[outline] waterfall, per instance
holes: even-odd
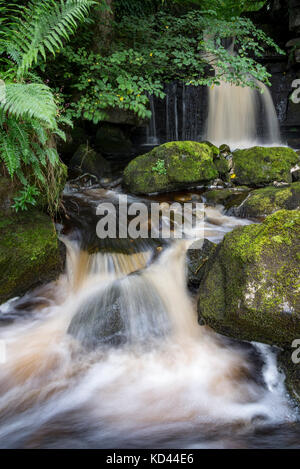
[[[280,144],[281,140],[280,135],[279,124],[270,91],[263,83],[256,82],[259,90],[248,87],[243,87],[230,84],[223,81],[220,85],[209,89],[209,106],[206,133],[206,139],[218,146],[223,143],[227,143],[233,147],[247,147],[262,143],[270,145]],[[262,135],[259,135],[259,124],[261,121]]]
[[[151,118],[149,126],[147,128],[147,139],[146,144],[149,145],[155,145],[159,144],[159,141],[157,137],[157,131],[156,116],[156,112],[153,95],[152,94],[149,98],[151,114]]]
[[[194,302],[187,291],[186,266],[186,253],[194,238],[176,241],[153,256],[157,248],[150,243],[142,252],[127,253],[110,251],[94,252],[83,249],[83,238],[87,238],[87,225],[79,223],[75,228],[62,237],[67,249],[66,272],[54,282],[27,294],[25,298],[10,302],[0,309],[0,314],[11,314],[14,308],[31,312],[31,320],[22,317],[14,324],[0,328],[0,341],[5,340],[7,347],[7,360],[0,368],[0,448],[129,448],[212,447],[232,447],[241,433],[250,435],[250,442],[256,428],[293,421],[280,376],[276,376],[276,360],[268,347],[259,351],[264,357],[268,355],[260,378],[259,365],[253,359],[254,347],[232,343],[206,327],[199,327]],[[235,226],[250,222],[226,216],[219,208],[206,207],[205,237],[218,243]],[[93,211],[100,199],[114,196],[111,190],[105,194],[94,189],[75,199],[77,208],[83,203],[85,219],[87,206]],[[84,215],[77,209],[78,217]],[[78,226],[82,226],[78,237]]]
[[[150,107],[153,115],[147,128],[146,145],[152,145],[161,144],[169,141],[188,140],[200,141],[203,135],[205,119],[206,103],[205,88],[189,86],[182,83],[173,82],[165,85],[164,91],[166,95],[164,100],[152,97],[150,99]]]

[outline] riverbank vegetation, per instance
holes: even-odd
[[[58,208],[59,196],[57,181],[66,176],[57,151],[57,142],[65,137],[65,129],[78,119],[99,123],[106,119],[111,109],[130,112],[142,121],[150,118],[149,95],[164,97],[163,86],[167,81],[178,80],[190,85],[217,85],[223,80],[244,86],[255,86],[255,78],[268,83],[269,75],[259,60],[266,47],[281,53],[274,41],[256,27],[244,13],[261,8],[265,2],[241,1],[212,1],[116,0],[51,0],[47,2],[37,0],[7,3],[2,0],[0,4],[0,76],[1,80],[0,113],[0,156],[3,172],[9,176],[19,191],[14,204],[15,210],[23,210],[38,204],[41,197],[45,197],[51,214]],[[231,54],[227,46],[229,37],[235,37],[235,54]]]

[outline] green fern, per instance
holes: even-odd
[[[18,118],[33,118],[41,120],[48,124],[50,128],[57,128],[56,119],[57,109],[51,89],[45,85],[39,84],[6,84],[6,101],[0,105],[4,111]]]
[[[38,61],[39,56],[45,61],[47,51],[51,52],[54,56],[63,46],[63,41],[68,41],[70,37],[75,31],[79,23],[83,22],[88,15],[90,9],[96,2],[89,0],[49,0],[45,1],[37,0],[32,0],[27,7],[23,7],[21,16],[17,18],[13,27],[6,35],[6,40],[5,45],[7,52],[15,60],[18,65],[18,75],[22,76]]]
[[[5,81],[5,93],[0,96],[0,161],[10,176],[18,181],[23,187],[16,199],[15,210],[27,209],[27,205],[35,205],[35,197],[42,193],[46,194],[50,210],[57,206],[59,195],[56,182],[62,171],[59,157],[55,145],[55,135],[65,140],[65,133],[59,128],[60,124],[72,124],[66,118],[59,116],[58,108],[52,90],[43,83],[32,67],[46,60],[48,51],[55,55],[75,31],[79,24],[87,18],[91,7],[97,2],[90,0],[31,0],[26,7],[0,0],[0,60],[4,70],[2,77]]]

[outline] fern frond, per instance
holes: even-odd
[[[96,2],[92,0],[32,0],[26,8],[23,8],[23,13],[9,33],[9,40],[7,43],[7,49],[18,51],[21,57],[19,64],[18,71],[19,76],[24,75],[31,67],[35,63],[37,63],[39,56],[46,60],[46,52],[49,51],[54,55],[62,46],[64,40],[69,40],[71,35],[74,33],[79,24],[83,22],[89,14],[90,9]]]
[[[56,118],[57,109],[51,89],[45,85],[39,84],[6,84],[6,102],[0,102],[0,108],[17,118],[34,118],[46,123],[51,129],[57,129]]]

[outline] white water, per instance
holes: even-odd
[[[228,144],[232,149],[237,148],[245,148],[260,144],[275,146],[281,144],[279,124],[270,91],[263,83],[256,82],[261,92],[255,89],[233,85],[229,83],[223,82],[219,85],[208,89],[209,97],[209,105],[206,134],[206,139],[218,146],[224,143]],[[265,137],[258,136],[258,118],[262,116]]]
[[[129,256],[117,254],[97,254],[90,256],[80,251],[75,243],[67,240],[68,254],[67,273],[56,282],[39,290],[36,294],[40,299],[40,305],[35,304],[32,318],[0,329],[0,340],[5,340],[7,347],[7,363],[0,367],[0,447],[196,447],[206,446],[226,447],[234,445],[235,439],[232,435],[241,435],[262,426],[291,422],[294,418],[282,384],[276,385],[281,379],[274,372],[274,357],[267,347],[260,351],[266,359],[261,382],[255,379],[255,372],[248,350],[237,346],[233,347],[208,328],[198,326],[195,305],[186,290],[185,265],[186,250],[191,241],[180,241],[164,251],[154,264],[144,268],[149,260],[149,252]],[[208,209],[206,236],[219,241],[225,232],[244,221],[223,216],[218,209]],[[102,341],[100,324],[106,325],[107,314],[112,320],[117,311],[125,326],[122,332],[123,341],[118,347]],[[209,434],[219,435],[209,443]],[[7,314],[10,304],[1,311]]]

